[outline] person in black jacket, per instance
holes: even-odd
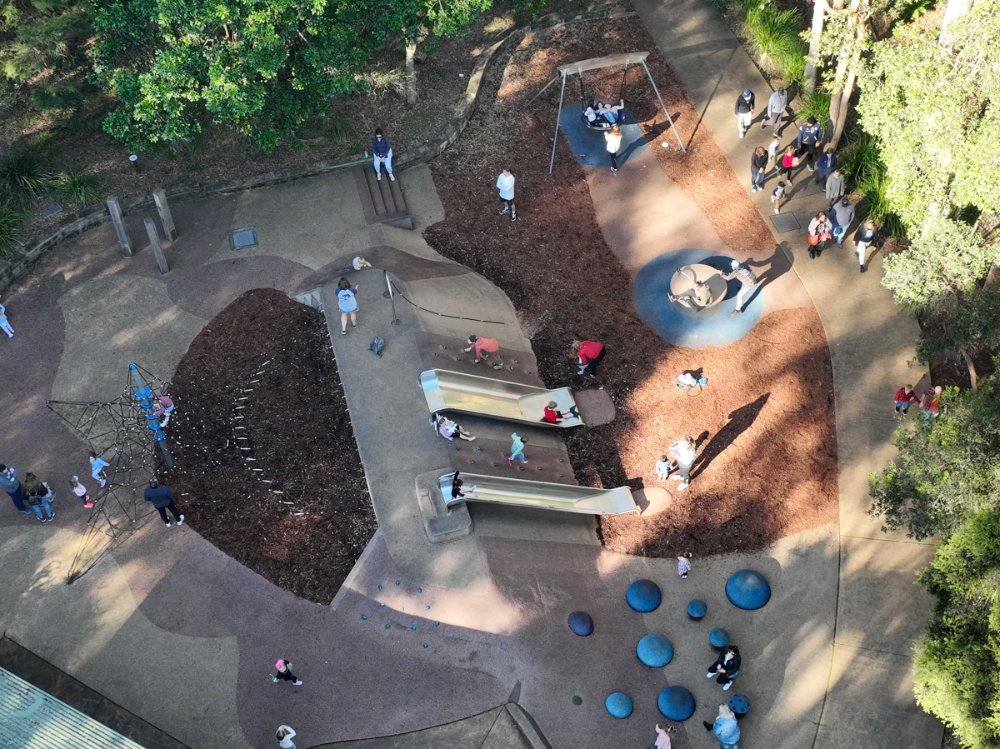
[[[714,662],[710,666],[705,678],[711,678],[716,677],[716,681],[723,686],[724,691],[730,689],[732,684],[732,680],[739,673],[741,665],[741,658],[738,647],[734,645],[729,645],[722,651]]]
[[[736,101],[734,112],[737,119],[739,138],[743,139],[753,120],[755,108],[755,98],[753,92],[749,89],[744,89]]]
[[[157,510],[166,527],[171,527],[171,523],[168,518],[167,511],[169,510],[178,524],[183,525],[185,516],[179,512],[174,503],[174,496],[173,491],[168,487],[162,484],[161,486],[155,478],[149,481],[149,487],[144,490],[144,499],[152,503]]]
[[[878,230],[876,225],[873,221],[869,220],[863,223],[854,234],[853,238],[861,273],[867,272],[866,257],[868,248],[873,244],[877,244],[878,236]]]
[[[756,192],[764,188],[765,178],[767,169],[768,159],[767,151],[762,147],[758,146],[754,151],[751,157],[751,176],[752,192]]]

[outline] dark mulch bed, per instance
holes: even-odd
[[[171,392],[178,408],[169,430],[176,467],[166,479],[180,496],[178,503],[191,525],[218,548],[279,586],[314,602],[329,604],[377,527],[324,319],[320,313],[274,290],[261,289],[247,292],[222,311],[198,334],[177,368]]]
[[[554,175],[546,175],[558,89],[526,109],[526,101],[553,76],[557,65],[601,54],[656,48],[638,20],[577,24],[527,36],[511,54],[507,66],[497,65],[488,75],[477,112],[460,140],[432,164],[447,219],[426,231],[427,240],[443,254],[475,269],[509,293],[532,337],[542,376],[552,386],[574,382],[575,370],[566,348],[575,335],[604,340],[610,352],[601,377],[619,413],[610,425],[568,433],[567,442],[577,479],[590,485],[653,485],[655,459],[677,436],[705,434],[701,474],[687,492],[675,493],[668,510],[631,518],[603,518],[604,545],[625,552],[667,557],[686,550],[699,554],[760,548],[787,534],[835,520],[837,512],[836,452],[829,353],[818,316],[811,308],[768,314],[744,340],[727,347],[695,351],[669,346],[633,312],[631,280],[603,240],[582,171],[560,136]],[[686,156],[655,146],[667,174],[701,206],[725,241],[740,249],[772,249],[774,240],[704,127],[699,129]],[[654,141],[670,137],[655,114],[655,99],[640,69],[630,72],[624,96]],[[690,124],[698,117],[664,58],[655,51],[648,60],[669,109]],[[497,216],[494,182],[501,167],[509,167],[518,178],[519,222]],[[678,371],[701,366],[712,382],[701,398],[688,400],[672,384]],[[603,98],[617,97],[622,71],[589,74],[587,88]]]

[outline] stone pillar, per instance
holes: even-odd
[[[153,197],[160,217],[164,232],[164,235],[168,241],[174,241],[178,235],[168,203],[164,189],[160,188],[153,192]]]
[[[169,272],[169,268],[167,262],[160,240],[159,234],[154,220],[150,218],[145,218],[144,223],[149,240],[151,244],[158,267],[161,274],[165,274]]]
[[[127,233],[124,224],[122,211],[117,197],[109,196],[107,199],[107,205],[119,244],[122,249],[125,256],[132,257],[133,253]]]

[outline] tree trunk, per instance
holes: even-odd
[[[846,79],[841,91],[834,97],[838,102],[836,119],[833,115],[833,107],[831,102],[831,118],[833,122],[833,132],[828,144],[836,151],[845,128],[847,116],[850,110],[850,103],[855,85],[858,68],[860,64],[861,48],[861,42],[860,37],[856,50],[848,66]],[[858,32],[859,36],[865,33],[863,28],[859,27]]]
[[[417,49],[417,41],[408,39],[405,44],[404,90],[406,103],[411,106],[416,104],[417,99],[416,73],[415,64],[415,57]]]
[[[817,73],[819,62],[819,53],[825,17],[825,0],[813,0],[814,7],[809,47],[803,78],[803,90],[806,95],[812,94],[816,87]]]
[[[973,360],[966,350],[964,349],[960,349],[960,353],[965,362],[970,378],[971,388],[972,392],[977,390],[978,386],[977,374]]]
[[[968,12],[971,8],[973,4],[973,0],[948,0],[942,24],[942,29],[939,38],[939,43],[944,46],[950,46],[952,40],[952,36],[949,32],[949,26]]]

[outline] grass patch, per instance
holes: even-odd
[[[77,207],[81,207],[97,202],[100,197],[100,188],[104,181],[101,177],[82,173],[62,172],[55,176],[52,183],[52,192],[59,199]]]
[[[20,241],[25,214],[22,210],[12,206],[0,204],[0,258],[8,258],[20,245]]]
[[[48,187],[53,175],[47,169],[35,153],[27,150],[21,150],[11,154],[0,162],[0,201],[17,208],[27,207],[37,199]]]
[[[804,122],[812,116],[819,123],[824,126],[829,119],[829,115],[831,99],[830,95],[825,92],[817,90],[802,100],[801,105],[795,116],[797,122]]]
[[[352,142],[356,137],[353,129],[345,118],[334,117],[329,119],[326,125],[326,129],[325,136],[330,142],[338,145],[342,145]]]
[[[744,17],[744,33],[751,49],[764,69],[789,83],[799,82],[803,79],[807,47],[800,34],[804,27],[801,15],[794,9],[779,10],[772,3],[755,0],[744,0],[741,4]]]

